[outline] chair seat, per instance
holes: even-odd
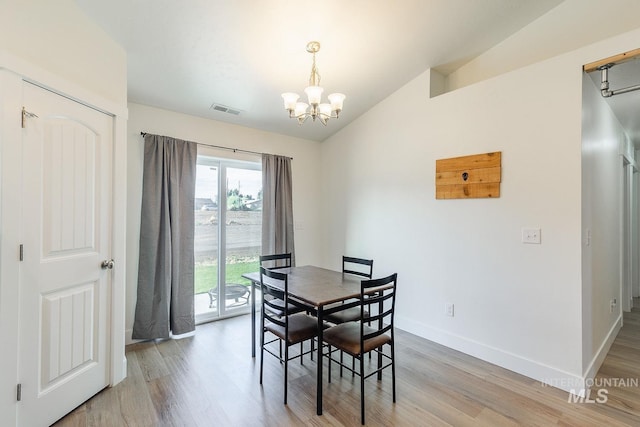
[[[360,355],[360,322],[347,322],[326,329],[323,334],[323,340],[330,345],[338,348],[352,355]],[[383,345],[391,342],[391,337],[385,334],[383,334],[364,341],[364,353],[367,353]],[[376,331],[364,324],[364,335]]]
[[[324,319],[329,322],[336,324],[340,324],[359,320],[361,313],[360,307],[353,307],[343,310],[339,311],[326,315]],[[363,315],[365,319],[369,317],[369,312],[365,309]],[[329,307],[325,307],[325,309],[334,307],[337,305],[330,305]]]
[[[314,337],[318,335],[318,323],[317,318],[301,313],[289,315],[288,320],[288,339],[285,339],[285,327],[272,323],[265,324],[265,329],[270,332],[279,337],[280,339],[285,340],[290,344],[298,343]]]
[[[278,307],[280,309],[270,306],[266,306],[266,309],[270,311],[278,316],[283,316],[285,312],[284,307],[284,300],[275,298],[269,301],[270,303]],[[288,306],[287,311],[290,315],[293,314],[304,312],[305,308],[289,303]]]

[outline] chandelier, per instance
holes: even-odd
[[[289,112],[289,118],[296,118],[301,126],[310,116],[314,122],[317,117],[325,127],[330,118],[338,118],[343,106],[343,102],[346,96],[340,93],[333,93],[328,96],[329,103],[321,103],[321,99],[323,88],[319,86],[320,82],[320,77],[316,65],[316,54],[320,49],[320,43],[316,41],[311,41],[306,45],[306,50],[313,55],[313,62],[309,79],[309,86],[305,89],[308,99],[308,104],[303,102],[298,102],[299,94],[288,92],[282,94],[285,109]]]

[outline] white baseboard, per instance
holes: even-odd
[[[571,393],[579,395],[583,393],[586,385],[585,377],[561,370],[480,342],[476,341],[399,316],[396,319],[398,328],[485,361],[526,376],[547,385],[552,386]]]
[[[125,332],[125,346],[128,345],[144,341],[145,340],[136,340],[132,339],[132,329],[126,329]]]
[[[616,321],[612,326],[604,341],[599,348],[585,372],[584,376],[588,383],[593,383],[593,380],[605,359],[622,326],[623,317],[622,312]]]

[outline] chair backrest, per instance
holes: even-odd
[[[284,254],[261,255],[259,259],[261,267],[265,267],[272,270],[276,269],[280,269],[284,268],[291,267],[291,253],[282,253]]]
[[[372,278],[373,260],[352,257],[344,256],[342,258],[342,272],[344,273],[356,275],[370,279]]]
[[[383,278],[361,281],[361,293],[360,298],[361,318],[364,318],[364,314],[365,306],[377,306],[377,314],[370,313],[367,322],[360,322],[361,338],[361,349],[364,349],[364,341],[382,335],[391,330],[391,336],[393,336],[395,300],[397,280],[397,273]],[[365,334],[365,323],[367,323],[367,329],[368,333]]]
[[[287,328],[288,290],[288,275],[286,274],[260,267],[260,280],[262,299],[262,313],[264,319],[281,326]],[[284,307],[273,302],[277,300],[284,301]],[[277,313],[283,313],[282,317]]]

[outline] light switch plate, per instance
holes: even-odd
[[[454,304],[452,303],[449,303],[445,304],[445,314],[448,316],[453,317],[454,315]]]
[[[537,228],[522,228],[522,243],[533,244],[541,244],[541,229]]]

